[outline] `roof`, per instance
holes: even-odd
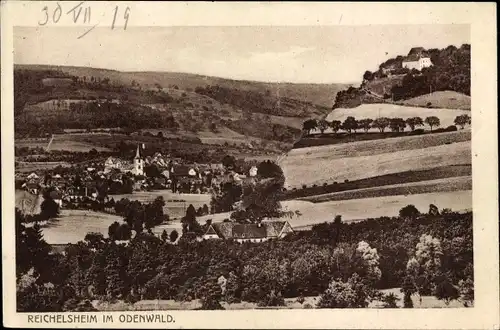
[[[171,171],[173,175],[180,176],[189,176],[190,174],[190,172],[194,171],[195,173],[194,175],[196,175],[196,171],[193,167],[182,165],[176,165],[172,167]]]
[[[411,48],[408,54],[409,55],[421,53],[425,51],[425,48],[423,47],[413,47],[415,48]]]
[[[213,227],[212,225],[210,226],[209,227],[206,233],[204,234],[207,235],[217,235],[217,233]]]
[[[418,61],[420,57],[416,54],[413,54],[408,56],[402,61],[405,62],[414,62]]]
[[[232,222],[223,222],[212,224],[207,230],[206,234],[213,234],[212,231],[225,239],[256,239],[277,237],[281,232],[287,222],[285,221],[266,221],[259,224],[243,224]]]

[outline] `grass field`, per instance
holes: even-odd
[[[466,110],[471,110],[471,97],[467,95],[455,92],[456,91],[438,91],[432,93],[420,96],[403,101],[402,103],[409,106],[427,106],[429,102],[431,103],[430,107]]]
[[[365,156],[406,150],[419,149],[459,142],[471,141],[471,130],[459,130],[461,131],[429,134],[414,136],[397,137],[375,140],[361,141],[339,144],[333,147],[329,145],[315,146],[304,148],[297,148],[297,150],[291,150],[289,154],[307,154],[305,155],[326,153],[332,158],[339,158]]]
[[[110,151],[110,149],[79,140],[78,136],[85,135],[89,135],[92,133],[83,133],[79,134],[75,133],[76,134],[64,134],[54,135],[54,139],[50,145],[50,150],[63,150],[75,152],[87,152],[92,149],[96,149],[98,151]],[[31,148],[40,147],[46,149],[49,143],[50,138],[45,139],[15,139],[15,147],[27,147]]]
[[[472,190],[461,191],[443,192],[438,192],[409,195],[401,195],[334,201],[319,203],[297,200],[286,201],[282,202],[283,208],[294,212],[299,209],[301,216],[295,216],[289,220],[290,224],[295,228],[306,227],[314,224],[332,221],[337,214],[342,216],[343,221],[354,221],[369,218],[375,218],[385,216],[397,216],[400,209],[409,204],[413,204],[422,212],[427,212],[430,204],[434,204],[440,208],[449,208],[454,211],[472,210]]]
[[[408,171],[388,174],[359,180],[355,180],[347,182],[340,182],[326,185],[312,186],[305,189],[289,190],[284,195],[283,200],[298,199],[306,197],[334,193],[349,191],[368,188],[402,184],[457,177],[472,177],[472,168],[471,164],[461,164],[457,165],[444,166],[418,171]]]
[[[340,155],[335,155],[338,146],[333,145],[328,148],[323,148],[319,151],[309,151],[301,149],[293,149],[281,162],[286,179],[286,188],[300,187],[304,184],[308,186],[314,184],[320,185],[326,182],[331,183],[335,181],[340,182],[347,180],[355,180],[405,171],[429,169],[440,166],[471,163],[471,144],[467,141],[424,148],[381,153],[375,154],[369,150],[359,156],[353,151],[350,157],[340,158]]]
[[[66,162],[17,162],[17,164],[16,169],[15,167],[16,172],[34,172],[44,170],[52,169],[57,167],[58,166],[68,167],[68,166],[72,165]]]
[[[100,311],[142,311],[165,310],[193,310],[201,307],[201,302],[198,298],[188,302],[183,302],[171,300],[142,300],[132,304],[127,303],[123,301],[119,301],[114,303],[103,302],[95,300],[92,303],[94,307]],[[269,309],[303,309],[307,305],[314,307],[319,301],[319,296],[306,296],[302,304],[297,302],[297,298],[285,298],[285,306],[261,308],[255,303],[241,301],[243,302],[229,304],[221,301],[221,305],[227,310]],[[418,295],[412,295],[412,299],[414,308],[459,308],[464,307],[462,303],[456,300],[452,301],[447,305],[433,296],[422,296],[421,303]],[[398,299],[397,306],[403,308],[403,296],[399,288],[381,290],[383,294],[393,293]],[[368,308],[382,308],[382,303],[378,301],[373,301]]]
[[[464,190],[460,191],[436,192],[419,194],[388,196],[367,198],[314,203],[309,201],[297,200],[281,201],[283,211],[299,211],[300,215],[295,215],[291,218],[284,218],[295,228],[307,227],[319,223],[333,221],[336,215],[341,215],[344,221],[354,221],[385,216],[397,216],[400,209],[409,204],[413,204],[422,212],[427,212],[430,204],[436,204],[440,209],[449,208],[456,211],[468,210],[472,208],[472,190]],[[230,212],[207,215],[196,219],[203,225],[209,218],[214,222],[220,222],[230,217]]]
[[[383,187],[376,187],[352,190],[348,191],[332,193],[300,198],[298,199],[316,203],[320,203],[330,201],[334,201],[358,199],[387,196],[421,194],[435,192],[441,192],[465,190],[472,190],[472,176],[463,176],[461,177],[456,177],[441,179],[408,183],[382,186]]]
[[[355,108],[338,108],[331,111],[325,119],[329,121],[336,120],[344,121],[348,116],[352,116],[359,120],[365,118],[375,119],[379,117],[386,117],[390,118],[399,117],[405,119],[412,117],[418,116],[424,119],[429,116],[437,116],[440,120],[440,127],[446,128],[447,126],[454,125],[454,119],[459,115],[466,114],[471,115],[471,110],[463,110],[439,108],[428,108],[390,104],[363,104]],[[421,128],[430,129],[427,125]],[[372,129],[373,131],[377,131],[376,129]]]
[[[68,210],[62,209],[59,218],[51,220],[46,225],[42,226],[44,239],[50,244],[58,244],[75,243],[84,239],[85,235],[90,232],[102,233],[106,238],[108,235],[108,227],[115,221],[121,222],[122,217],[115,215],[95,212],[88,210]]]

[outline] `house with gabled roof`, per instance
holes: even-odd
[[[264,221],[260,223],[245,224],[233,222],[222,222],[210,224],[202,238],[205,239],[232,239],[240,243],[249,242],[263,242],[272,239],[280,239],[293,232],[292,228],[288,221]]]

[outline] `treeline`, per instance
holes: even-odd
[[[56,133],[63,133],[65,129],[87,129],[89,130],[99,128],[120,127],[126,130],[134,131],[147,128],[165,128],[176,132],[179,128],[179,124],[172,115],[167,113],[144,106],[128,104],[129,103],[119,104],[107,102],[88,102],[70,103],[69,110],[59,112],[55,115],[46,114],[42,117],[33,113],[28,113],[17,116],[15,122],[15,132],[18,137],[36,137]]]
[[[316,225],[310,232],[298,232],[278,241],[239,244],[231,241],[215,240],[201,241],[181,239],[175,244],[166,236],[162,239],[147,233],[137,234],[127,245],[119,244],[99,234],[88,234],[83,242],[67,246],[65,255],[51,255],[39,229],[23,225],[23,215],[16,212],[17,234],[17,311],[39,312],[72,310],[81,301],[96,299],[111,301],[118,299],[133,302],[144,299],[173,299],[180,301],[201,300],[202,309],[221,309],[221,301],[232,302],[244,301],[255,302],[262,306],[278,306],[284,304],[284,298],[295,297],[301,302],[305,296],[321,295],[317,308],[348,308],[365,307],[374,300],[384,300],[386,307],[395,307],[394,297],[383,296],[378,289],[401,287],[405,295],[405,307],[412,307],[407,298],[415,294],[435,296],[447,302],[458,298],[466,306],[473,302],[472,214],[441,213],[431,204],[428,214],[422,214],[412,206],[403,207],[399,217],[371,219],[356,224],[343,224],[338,216],[333,223]]]
[[[327,121],[326,119],[319,120],[313,119],[306,120],[303,124],[303,131],[309,135],[310,135],[312,130],[319,129],[322,135],[327,129],[331,129],[335,133],[341,130],[343,130],[348,133],[357,132],[357,130],[363,130],[366,134],[371,128],[378,129],[382,134],[388,128],[394,132],[403,132],[407,126],[409,127],[411,132],[416,132],[418,127],[422,127],[425,123],[433,132],[433,128],[438,127],[441,125],[440,119],[435,116],[430,116],[423,119],[417,116],[405,119],[397,117],[395,118],[380,117],[375,119],[366,118],[358,120],[352,116],[348,116],[343,122],[338,120]],[[471,117],[466,114],[455,117],[454,123],[463,129],[467,125],[471,125]],[[455,131],[458,129],[454,126],[450,126],[440,131]],[[437,130],[434,132],[441,132]]]

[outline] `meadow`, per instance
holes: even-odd
[[[294,187],[298,188],[304,185],[321,185],[325,183],[342,182],[346,180],[354,180],[406,171],[428,169],[440,166],[471,163],[471,143],[467,141],[424,148],[386,152],[381,151],[375,155],[373,151],[367,150],[365,155],[358,156],[355,152],[351,152],[352,157],[340,158],[334,155],[339,148],[335,145],[318,150],[296,149],[289,152],[280,163],[286,178],[285,186],[289,189]]]
[[[423,95],[406,100],[402,102],[404,105],[413,106],[417,106],[422,107],[430,105],[429,107],[444,108],[450,109],[471,110],[471,97],[467,95],[452,91],[438,91],[429,94]]]
[[[358,199],[387,196],[400,195],[406,195],[421,194],[435,192],[441,192],[467,190],[472,190],[472,176],[463,176],[461,177],[456,177],[441,179],[416,182],[375,187],[351,190],[342,192],[329,193],[325,194],[307,197],[299,198],[301,200],[310,201],[316,203],[320,203],[330,201],[334,201]]]

